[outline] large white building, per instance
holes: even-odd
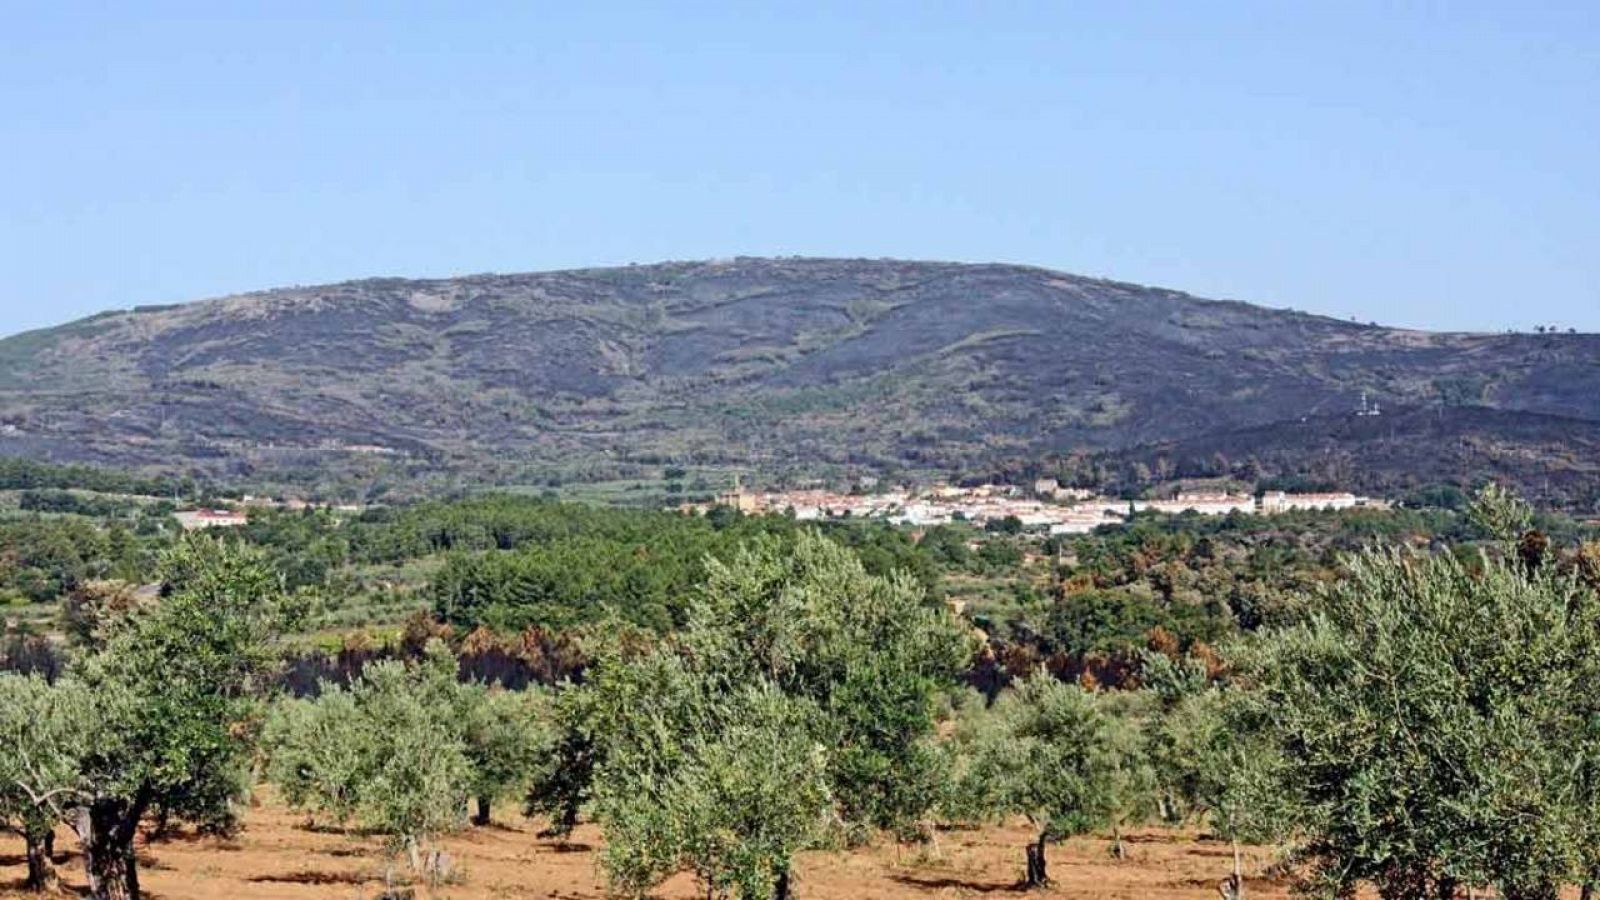
[[[180,511],[173,513],[182,528],[189,530],[223,527],[239,527],[248,523],[246,513],[225,509],[197,509]]]
[[[1365,505],[1365,499],[1348,492],[1291,494],[1282,491],[1267,491],[1260,498],[1259,511],[1265,514],[1285,512],[1296,510],[1343,510]]]
[[[1136,503],[1135,509],[1145,509],[1170,514],[1179,514],[1190,511],[1203,515],[1226,515],[1233,512],[1251,513],[1255,511],[1255,504],[1252,496],[1241,494],[1181,494],[1171,500],[1148,501],[1141,506]]]

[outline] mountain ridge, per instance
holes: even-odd
[[[729,260],[426,279],[374,278],[242,293],[185,304],[135,307],[0,339],[0,454],[277,478],[324,460],[374,459],[505,482],[548,471],[583,478],[622,468],[665,464],[734,465],[774,472],[860,470],[962,472],[999,459],[1077,450],[1118,450],[1350,410],[1362,391],[1381,404],[1471,406],[1600,421],[1600,335],[1418,332],[1028,266],[894,260],[742,257]]]
[[[900,265],[1027,272],[1126,289],[1159,291],[1209,304],[1227,304],[1312,317],[1338,323],[1353,321],[1326,314],[1229,298],[1208,297],[1180,290],[1104,276],[1071,273],[1037,264],[1001,262],[966,262],[920,258],[868,257],[829,257],[794,255],[777,257],[745,256],[705,259],[664,260],[653,263],[579,267],[523,272],[485,271],[436,276],[370,275],[317,284],[292,284],[220,294],[187,301],[136,304],[130,307],[105,309],[61,324],[65,325],[124,313],[161,312],[187,307],[287,294],[295,291],[336,289],[348,287],[429,286],[542,276],[585,276],[631,270],[682,267],[710,267],[751,263],[851,263],[867,265],[886,263]],[[1460,331],[1448,332],[1380,325],[1398,331],[1410,330],[1425,333],[1490,334],[1494,332]],[[0,336],[0,340],[34,331],[47,331],[61,325],[30,328]]]

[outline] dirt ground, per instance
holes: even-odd
[[[380,839],[308,829],[302,816],[270,803],[250,811],[243,831],[233,840],[182,836],[139,847],[142,884],[149,896],[166,900],[193,898],[312,900],[373,900],[382,890],[385,866]],[[882,843],[847,853],[808,853],[798,861],[795,888],[799,900],[934,900],[1023,895],[1014,887],[1023,865],[1024,828],[942,832],[936,849],[925,852]],[[605,900],[596,850],[601,835],[591,826],[580,828],[569,845],[537,837],[538,824],[508,815],[505,824],[468,830],[443,842],[459,874],[456,882],[433,889],[417,887],[418,898],[549,898],[553,900]],[[1127,859],[1111,859],[1108,840],[1078,839],[1053,846],[1048,859],[1056,887],[1030,896],[1117,900],[1217,898],[1216,884],[1230,869],[1229,847],[1171,831],[1143,830],[1129,835]],[[31,897],[20,891],[26,869],[20,840],[0,834],[0,898]],[[84,884],[81,862],[67,828],[58,834],[58,866],[70,896]],[[696,900],[694,881],[682,876],[663,885],[654,895],[664,900]],[[1247,896],[1264,900],[1288,897],[1287,885],[1250,878]],[[1268,861],[1264,851],[1250,851],[1248,871],[1257,871]]]

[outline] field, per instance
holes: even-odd
[[[153,844],[140,842],[141,880],[148,895],[163,900],[271,898],[275,900],[357,900],[376,897],[383,889],[384,865],[380,839],[307,828],[305,818],[270,801],[248,812],[245,829],[233,840],[182,835]],[[923,851],[881,843],[847,853],[814,853],[801,856],[796,885],[797,897],[860,900],[948,899],[1024,895],[1015,889],[1027,831],[1020,826],[940,833],[937,851]],[[606,896],[598,868],[598,830],[581,826],[569,845],[537,836],[537,823],[509,816],[506,824],[471,830],[444,842],[460,878],[431,892],[419,888],[418,897],[601,900]],[[1054,846],[1049,857],[1055,888],[1031,896],[1110,900],[1216,898],[1216,883],[1230,867],[1229,846],[1171,830],[1141,830],[1129,835],[1126,860],[1111,859],[1108,840],[1078,839]],[[7,834],[0,837],[0,898],[33,897],[20,891],[24,872],[21,841]],[[66,828],[60,830],[58,865],[67,888],[83,887],[82,867]],[[699,896],[691,879],[682,876],[667,883],[654,895],[662,900],[691,900]],[[1288,897],[1287,885],[1252,879],[1248,885],[1251,898]],[[1256,871],[1267,859],[1264,850],[1246,856]]]

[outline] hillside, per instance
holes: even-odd
[[[1600,422],[1483,407],[1394,407],[1378,417],[1325,415],[1107,452],[1094,459],[1114,472],[1140,465],[1153,472],[1166,467],[1178,478],[1228,475],[1250,481],[1283,478],[1397,498],[1429,485],[1454,483],[1466,486],[1485,477],[1512,484],[1539,505],[1591,512],[1600,509]]]
[[[965,471],[987,463],[1079,448],[1120,449],[1346,414],[1364,391],[1384,406],[1466,406],[1600,422],[1600,336],[1448,334],[1398,330],[1018,266],[828,259],[739,259],[518,275],[485,275],[439,280],[380,279],[266,291],[176,306],[113,312],[0,341],[0,454],[288,479],[310,466],[391,466],[448,471],[488,481],[524,480],[544,472],[585,479],[641,465],[728,465],[785,473],[872,469]]]

